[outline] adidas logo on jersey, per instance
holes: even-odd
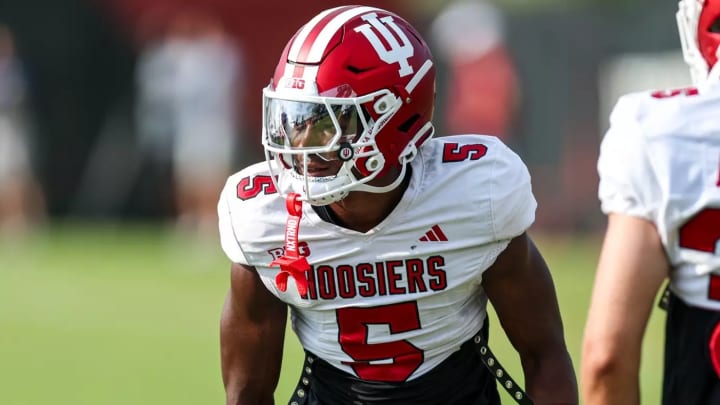
[[[438,225],[436,224],[419,239],[420,242],[442,242],[449,241],[447,237]]]

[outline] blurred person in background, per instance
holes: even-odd
[[[533,222],[536,205],[525,163],[496,137],[481,135],[450,136],[433,139],[435,68],[429,48],[415,29],[398,15],[374,7],[344,6],[325,10],[306,23],[286,45],[269,86],[263,92],[264,119],[263,138],[267,161],[249,166],[229,178],[217,204],[222,247],[231,261],[231,284],[221,320],[221,357],[227,404],[272,404],[281,368],[288,307],[291,312],[292,326],[307,354],[302,373],[290,404],[434,404],[463,405],[500,404],[497,381],[521,404],[533,403],[488,352],[487,304],[492,302],[505,332],[520,356],[529,396],[535,404],[577,404],[577,387],[572,363],[565,345],[563,328],[552,278],[545,261],[526,232]]]
[[[445,113],[440,118],[447,133],[455,134],[478,133],[493,135],[499,137],[508,143],[517,114],[520,94],[518,78],[514,63],[505,44],[504,14],[496,5],[484,0],[456,0],[450,2],[432,22],[429,29],[430,39],[437,49],[438,57],[443,59],[447,70],[446,87],[441,110]]]
[[[36,180],[32,167],[31,144],[26,107],[26,84],[22,65],[16,54],[13,34],[7,26],[0,24],[0,233],[16,236],[18,232],[24,232],[45,219],[45,207],[43,194]]]
[[[216,235],[217,223],[217,195],[243,147],[239,144],[237,102],[243,62],[239,48],[226,33],[220,21],[207,11],[182,10],[168,11],[169,17],[159,14],[149,16],[143,26],[146,44],[139,58],[137,78],[139,89],[139,99],[137,105],[138,129],[141,148],[160,164],[171,165],[179,230],[202,235]]]
[[[718,62],[720,38],[720,0],[681,0],[677,17],[684,58],[689,65],[694,87],[675,90],[638,92],[620,97],[610,117],[611,125],[602,142],[598,164],[600,178],[599,193],[603,212],[608,215],[608,224],[599,261],[585,332],[582,356],[582,380],[584,403],[588,405],[640,404],[639,377],[643,337],[657,293],[665,280],[670,279],[662,301],[667,310],[662,404],[699,405],[720,404],[720,258],[718,248],[720,237],[720,67]]]

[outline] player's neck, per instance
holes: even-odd
[[[385,193],[351,192],[345,199],[327,206],[331,216],[336,224],[359,232],[366,232],[378,225],[381,222],[391,213],[401,200],[412,176],[412,172],[408,166],[405,178],[399,186],[389,192]]]

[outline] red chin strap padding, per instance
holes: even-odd
[[[299,240],[298,238],[300,223],[302,216],[302,202],[298,193],[290,193],[286,199],[286,206],[288,213],[288,217],[286,222],[284,252],[283,256],[272,261],[270,265],[272,267],[279,265],[281,270],[277,275],[275,281],[279,290],[285,292],[287,288],[288,277],[291,276],[294,278],[298,291],[301,297],[306,296],[308,285],[306,274],[310,267],[306,257],[300,255],[298,250]]]

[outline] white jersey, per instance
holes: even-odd
[[[521,159],[494,136],[463,135],[435,139],[426,144],[412,163],[412,175],[409,185],[397,207],[377,226],[364,234],[323,221],[309,204],[305,204],[299,230],[300,250],[312,267],[308,277],[309,290],[304,298],[300,296],[291,277],[286,291],[280,291],[274,282],[279,268],[269,266],[272,260],[282,256],[287,213],[284,200],[276,191],[265,163],[256,164],[230,177],[219,202],[220,231],[223,249],[233,262],[254,266],[268,290],[291,306],[292,325],[303,347],[340,369],[367,380],[402,381],[419,377],[444,360],[481,329],[485,321],[487,298],[481,286],[483,272],[490,267],[512,238],[523,233],[533,222],[536,203],[532,194],[529,174]]]
[[[702,90],[688,89],[669,92],[645,92],[626,95],[620,99],[611,115],[611,126],[602,143],[598,166],[600,178],[599,195],[604,213],[617,212],[646,219],[655,223],[671,265],[671,290],[688,304],[713,309],[720,309],[720,258],[717,247],[720,236],[720,85]]]

